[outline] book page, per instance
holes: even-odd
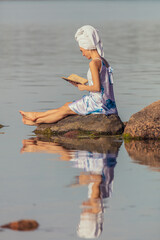
[[[71,74],[71,75],[66,78],[67,77],[62,77],[63,79],[68,81],[72,81],[79,84],[85,84],[89,81],[88,80],[79,76],[75,74]]]

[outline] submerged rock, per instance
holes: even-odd
[[[156,140],[152,140],[144,141],[145,140],[140,141],[132,140],[133,141],[125,142],[125,147],[129,155],[135,162],[140,164],[149,166],[152,170],[156,171],[160,171],[160,141]]]
[[[29,231],[37,229],[39,225],[37,221],[33,220],[21,220],[19,221],[11,222],[7,224],[1,226],[1,228],[7,228],[12,230],[23,231]]]
[[[122,134],[124,129],[124,126],[119,116],[115,115],[111,115],[107,116],[103,114],[92,114],[84,116],[79,115],[69,116],[61,120],[56,123],[50,124],[40,124],[37,128],[35,132],[41,132],[42,134],[48,131],[49,132],[60,134],[63,134],[70,131],[77,130],[88,132],[103,134],[108,135],[113,135]]]
[[[132,115],[127,124],[124,131],[124,137],[131,138],[150,139],[160,139],[160,100],[151,104],[140,111]]]

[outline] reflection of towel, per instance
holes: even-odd
[[[100,38],[98,34],[98,30],[97,30],[93,27],[89,25],[86,25],[77,30],[76,35],[75,33],[75,38],[79,45],[79,47],[81,47],[87,50],[97,49],[98,52],[100,56],[104,57],[103,46]]]
[[[71,160],[76,168],[80,168],[87,172],[91,172],[95,174],[102,174],[103,164],[104,166],[103,162],[106,157],[106,154],[104,153],[100,153],[84,151],[77,151],[73,152],[72,158]]]
[[[80,221],[77,231],[77,233],[80,238],[84,238],[89,239],[98,238],[100,235],[102,231],[103,217],[102,212],[101,212],[97,214],[89,213],[85,213],[85,215],[81,214]]]
[[[73,151],[72,154],[71,162],[73,162],[73,167],[80,168],[87,172],[91,172],[95,174],[105,175],[104,174],[103,172],[106,165],[107,168],[114,167],[116,164],[116,160],[117,154],[113,153],[101,153],[84,151],[76,150],[77,151]],[[104,175],[103,177],[105,177]]]

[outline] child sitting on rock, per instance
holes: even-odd
[[[90,60],[88,73],[87,74],[88,81],[88,85],[79,84],[75,84],[81,92],[85,90],[89,91],[89,95],[83,97],[79,100],[71,102],[68,102],[62,106],[62,107],[44,112],[28,112],[20,111],[23,118],[23,123],[29,125],[35,125],[43,123],[53,123],[58,121],[64,118],[69,115],[73,115],[80,114],[78,115],[97,114],[104,114],[106,115],[117,114],[117,110],[114,96],[113,87],[113,82],[112,69],[104,58],[104,54],[101,40],[96,29],[89,25],[85,25],[76,31],[75,38],[78,43],[83,56]]]

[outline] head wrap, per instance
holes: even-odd
[[[75,38],[79,45],[79,47],[81,47],[87,50],[91,50],[96,49],[101,57],[104,57],[103,46],[97,30],[93,27],[89,25],[86,25],[78,29],[75,35]]]

